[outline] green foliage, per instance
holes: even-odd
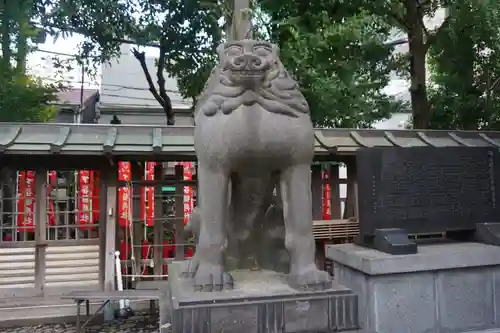
[[[341,127],[366,127],[400,109],[401,105],[381,92],[388,81],[388,73],[396,67],[390,48],[382,46],[391,27],[375,16],[334,1],[322,1],[312,4],[305,1],[294,1],[286,4],[269,0],[263,0],[260,7],[254,7],[252,14],[259,11],[272,18],[272,22],[266,29],[270,38],[281,46],[283,62],[297,79],[311,106],[313,119],[317,125]],[[159,44],[159,69],[176,77],[182,96],[196,101],[216,61],[215,49],[224,37],[224,31],[230,31],[232,3],[224,0],[199,1],[195,0],[105,0],[97,2],[92,0],[50,0],[52,6],[41,17],[45,25],[55,27],[55,31],[71,31],[80,33],[88,37],[82,45],[82,60],[91,59],[101,63],[115,57],[123,40],[133,40],[139,45]],[[158,84],[155,88],[152,77],[150,85],[157,100],[163,105],[161,93],[162,80],[156,75]],[[141,55],[139,51],[135,54],[140,62]],[[225,25],[220,24],[221,18],[225,19]]]
[[[498,94],[500,90],[500,41],[498,37],[500,30],[500,5],[497,1],[465,0],[460,6],[451,9],[451,19],[449,25],[430,51],[430,60],[433,85],[429,92],[433,111],[431,127],[441,129],[500,129],[500,98]]]
[[[58,87],[51,85],[46,85],[39,81],[23,73],[20,73],[14,70],[0,72],[0,122],[18,122],[22,121],[35,122],[44,122],[52,119],[55,115],[55,108],[50,106],[50,102],[55,101]]]
[[[405,0],[330,0],[281,2],[272,0],[255,0],[252,10],[253,22],[259,24],[257,36],[263,36],[280,45],[282,62],[297,80],[311,107],[313,120],[317,126],[350,127],[366,127],[402,109],[402,105],[383,93],[391,71],[406,72],[411,81],[413,120],[417,127],[453,128],[500,128],[500,118],[497,114],[499,99],[500,79],[498,34],[500,25],[499,2],[492,0]],[[160,71],[176,77],[182,95],[195,101],[203,87],[216,61],[215,48],[231,30],[232,0],[101,0],[55,0],[33,1],[32,13],[46,26],[54,28],[52,32],[63,36],[76,32],[88,37],[82,45],[82,61],[98,64],[108,61],[118,54],[120,44],[127,40],[142,46],[154,44],[158,47],[158,66]],[[409,40],[410,54],[394,56],[392,47],[385,44],[394,29],[402,31]],[[450,8],[450,15],[440,27],[428,28],[422,25],[424,16],[432,18],[441,7]],[[162,96],[162,78],[153,72],[150,85],[161,105],[168,107],[169,99]],[[431,86],[427,87],[426,57],[431,59]]]
[[[427,91],[428,75],[426,67],[426,60],[429,49],[443,33],[449,22],[449,17],[444,18],[443,22],[437,26],[427,26],[429,18],[434,18],[440,9],[447,8],[452,5],[456,6],[460,6],[462,1],[440,0],[428,0],[424,1],[412,0],[399,1],[399,0],[380,1],[358,0],[361,6],[370,12],[389,22],[393,27],[398,29],[406,34],[408,48],[407,61],[406,65],[410,82],[410,87],[412,110],[413,115],[412,122],[414,128],[429,128],[432,114]]]
[[[212,68],[215,61],[215,49],[221,40],[222,32],[218,20],[221,14],[216,10],[202,6],[198,0],[173,0],[169,1],[149,0],[77,0],[73,1],[57,0],[50,0],[51,5],[41,17],[43,24],[53,28],[52,34],[59,34],[64,37],[72,33],[79,33],[86,37],[81,46],[81,60],[98,65],[109,60],[118,55],[120,45],[124,42],[132,42],[140,46],[148,46],[155,45],[159,49],[158,58],[164,71],[178,79],[180,93],[186,98],[197,98],[209,73],[208,68]],[[153,88],[161,91],[161,86]]]
[[[2,36],[2,55],[0,59],[0,121],[18,122],[23,121],[43,122],[52,119],[55,115],[56,110],[49,103],[56,99],[55,93],[60,87],[53,85],[47,85],[36,79],[26,74],[26,66],[27,56],[32,49],[32,39],[36,39],[37,32],[30,23],[30,19],[37,15],[37,8],[34,0],[19,0],[18,2],[4,1],[0,6],[1,19],[0,24],[0,32]]]
[[[389,37],[390,26],[376,16],[362,10],[344,5],[334,1],[322,1],[314,2],[298,0],[286,4],[270,0],[263,0],[261,4],[264,11],[271,17],[270,32],[271,38],[281,46],[281,58],[285,66],[297,80],[310,105],[314,122],[317,126],[340,127],[369,127],[376,121],[389,117],[392,113],[400,110],[402,105],[382,92],[389,80],[390,71],[397,68],[396,60],[392,55],[392,48],[384,46],[384,41]]]

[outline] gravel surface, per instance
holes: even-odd
[[[155,333],[159,332],[158,318],[147,315],[138,315],[125,319],[120,319],[110,322],[101,323],[97,322],[88,324],[84,329],[82,333]],[[52,324],[6,328],[0,328],[0,333],[76,333],[76,328],[74,324],[64,324]]]

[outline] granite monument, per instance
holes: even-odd
[[[499,243],[492,239],[495,225],[488,222],[496,222],[500,213],[498,184],[500,180],[500,173],[497,166],[500,162],[500,155],[496,147],[447,147],[443,148],[431,147],[394,147],[390,148],[367,148],[357,152],[357,176],[359,192],[363,194],[359,199],[359,219],[360,231],[359,244],[394,254],[408,254],[417,252],[417,245],[408,239],[408,234],[437,234],[446,233],[447,238],[453,240],[471,241],[475,240],[487,243]]]

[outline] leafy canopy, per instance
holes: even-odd
[[[317,126],[340,127],[369,127],[376,121],[388,117],[402,108],[402,104],[383,93],[383,88],[388,84],[390,71],[396,68],[396,60],[392,55],[392,49],[384,45],[391,27],[376,16],[365,11],[347,7],[333,1],[323,1],[313,2],[298,0],[286,4],[269,0],[262,0],[261,4],[263,9],[271,19],[270,30],[271,38],[280,45],[282,60],[285,66],[296,78],[311,107],[313,120]]]
[[[8,121],[12,122],[23,121],[47,121],[55,115],[55,110],[49,103],[56,99],[55,93],[60,87],[53,85],[48,85],[26,74],[26,68],[27,56],[33,49],[34,42],[38,36],[38,31],[31,26],[30,22],[32,18],[38,15],[34,0],[21,0],[17,2],[11,1],[4,1],[0,6],[1,12],[0,29],[2,44],[2,55],[0,59],[0,121]]]
[[[500,41],[498,37],[500,32],[500,3],[496,1],[470,0],[463,0],[460,6],[450,8],[450,23],[430,51],[430,61],[432,85],[429,93],[433,112],[431,119],[431,127],[439,129],[464,129],[468,130],[483,129],[500,129],[500,98],[498,93],[500,89]]]
[[[79,33],[86,37],[81,46],[81,60],[98,65],[111,60],[119,54],[120,45],[124,42],[139,45],[138,54],[142,53],[139,46],[153,46],[158,48],[158,63],[164,71],[178,79],[180,92],[186,98],[196,98],[201,90],[215,61],[215,50],[221,39],[222,33],[219,19],[221,14],[211,8],[206,8],[196,0],[104,0],[100,1],[88,0],[49,0],[52,6],[46,6],[41,19],[44,26],[53,28],[51,33],[65,37],[73,33]]]
[[[3,70],[0,74],[0,122],[17,122],[21,121],[36,122],[43,122],[51,120],[55,115],[56,109],[49,104],[56,100],[56,92],[59,88],[54,85],[47,85],[38,80],[23,73],[11,69],[9,70]]]

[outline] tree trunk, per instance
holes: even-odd
[[[8,0],[0,0],[1,10],[3,17],[1,21],[2,50],[2,67],[4,71],[10,68],[11,52],[11,26],[12,20],[10,7],[12,6],[12,1]]]
[[[431,112],[427,95],[426,84],[426,55],[428,47],[425,43],[424,38],[424,33],[425,29],[423,25],[423,19],[417,7],[417,1],[413,0],[406,0],[405,3],[407,17],[405,18],[408,25],[408,36],[410,60],[410,67],[411,85],[410,89],[413,114],[413,128],[418,129],[424,129],[429,127],[430,121],[430,112]]]
[[[429,127],[430,121],[430,109],[429,102],[427,97],[426,82],[425,53],[421,49],[423,45],[419,45],[415,46],[410,46],[410,64],[411,86],[410,90],[411,96],[411,101],[413,113],[413,128],[418,129],[425,129]]]
[[[460,71],[463,71],[463,85],[465,94],[462,97],[464,101],[462,117],[461,121],[462,123],[461,129],[468,130],[477,130],[478,128],[481,116],[481,111],[477,108],[480,105],[482,92],[476,88],[475,83],[474,61],[475,59],[474,44],[472,39],[470,36],[462,35],[458,37],[458,41],[457,45],[460,45],[461,51],[466,53],[463,58],[464,62],[461,67]],[[490,87],[491,78],[489,74],[487,79],[488,83],[487,87]]]
[[[484,113],[480,110],[481,106],[483,91],[477,88],[475,82],[476,70],[475,72],[476,53],[474,49],[475,43],[471,35],[474,33],[462,33],[465,31],[474,31],[475,27],[470,27],[467,22],[475,10],[467,6],[463,6],[455,10],[453,14],[457,16],[457,21],[463,23],[459,25],[455,22],[452,28],[455,33],[457,33],[454,47],[451,47],[449,51],[444,50],[443,55],[448,54],[451,58],[456,55],[449,52],[456,52],[460,49],[460,64],[455,64],[454,69],[459,73],[461,73],[459,82],[454,83],[454,87],[458,85],[460,98],[462,101],[461,110],[456,110],[460,116],[460,129],[467,130],[477,130],[480,123],[481,118]],[[486,87],[490,87],[491,78],[488,72],[485,81],[489,82]],[[487,102],[485,108],[487,113]],[[488,96],[488,90],[485,95]]]
[[[16,61],[17,65],[16,67],[17,71],[24,74],[26,71],[26,65],[28,50],[28,37],[27,33],[29,28],[29,2],[25,0],[19,2],[20,8],[18,9],[16,21],[17,21],[19,30],[16,42],[17,51],[16,56]]]
[[[171,126],[175,125],[174,111],[173,110],[172,104],[170,98],[167,98],[163,106],[164,113],[167,119],[167,125]]]

